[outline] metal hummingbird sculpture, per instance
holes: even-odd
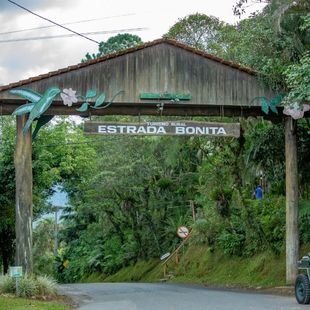
[[[53,115],[41,115],[49,108],[52,103],[54,99],[61,91],[58,87],[52,87],[47,89],[43,96],[40,94],[31,90],[25,89],[21,89],[11,90],[10,93],[21,97],[26,99],[32,103],[25,104],[19,107],[11,114],[17,116],[29,113],[29,117],[23,129],[24,136],[28,131],[31,125],[34,120],[38,120],[35,130],[33,134],[34,139],[37,133],[38,133],[39,129],[53,118]]]
[[[40,128],[49,122],[55,115],[44,114],[51,105],[56,96],[60,94],[64,104],[71,107],[73,103],[77,103],[79,98],[85,102],[80,107],[76,109],[79,112],[86,112],[89,108],[96,109],[103,109],[109,107],[117,96],[124,92],[122,91],[117,92],[112,98],[110,102],[105,102],[105,93],[100,94],[95,101],[94,106],[89,102],[91,98],[95,98],[97,94],[95,90],[91,90],[87,91],[86,96],[77,96],[75,91],[70,88],[61,90],[57,87],[49,87],[43,95],[30,89],[16,89],[10,90],[10,93],[23,98],[30,102],[19,107],[11,115],[18,116],[29,113],[28,119],[23,129],[23,134],[25,135],[34,121],[38,121],[32,136],[34,140]]]
[[[33,108],[32,108],[30,112],[29,117],[23,129],[23,133],[26,134],[26,133],[29,129],[32,123],[35,119],[39,119],[42,114],[49,108],[52,103],[54,98],[61,92],[59,88],[53,87],[47,90],[39,101],[35,103]]]

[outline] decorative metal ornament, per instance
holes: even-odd
[[[53,118],[53,116],[47,116],[42,117],[42,114],[45,113],[52,103],[54,99],[61,91],[58,87],[51,87],[45,91],[43,96],[40,94],[31,90],[25,89],[21,89],[11,90],[10,93],[21,97],[26,99],[30,101],[31,103],[26,104],[19,107],[11,114],[17,116],[29,113],[28,119],[23,129],[24,136],[28,131],[31,125],[34,120],[38,120],[37,126],[39,126],[35,128],[35,135],[39,130],[39,129]]]
[[[286,115],[290,115],[294,120],[299,119],[304,117],[304,114],[305,112],[310,110],[310,105],[306,104],[303,104],[293,103],[285,107],[283,113]]]
[[[283,95],[281,94],[278,95],[270,99],[267,98],[262,96],[258,97],[256,97],[253,99],[252,99],[251,103],[255,101],[260,101],[261,103],[261,107],[262,111],[266,114],[269,114],[269,110],[273,112],[274,113],[278,114],[277,106],[280,104],[282,99],[283,99]]]
[[[49,87],[43,95],[30,89],[16,89],[10,90],[10,93],[23,98],[30,102],[19,107],[11,115],[18,116],[29,113],[28,119],[23,129],[24,136],[28,131],[32,124],[36,119],[37,123],[32,136],[34,140],[41,127],[48,123],[55,115],[43,115],[51,105],[56,96],[60,94],[64,104],[70,107],[80,99],[84,101],[79,108],[75,109],[79,112],[86,112],[89,108],[96,109],[102,109],[106,108],[112,104],[116,97],[124,91],[117,92],[112,98],[110,102],[105,102],[106,97],[105,93],[101,93],[96,99],[94,105],[90,104],[90,99],[94,99],[97,95],[96,90],[88,90],[85,96],[77,95],[77,92],[71,88],[66,88],[62,91],[57,87]]]

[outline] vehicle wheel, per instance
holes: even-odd
[[[308,276],[304,274],[301,274],[297,276],[295,283],[295,295],[296,299],[299,304],[309,304],[310,300],[310,284]]]

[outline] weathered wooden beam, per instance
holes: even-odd
[[[298,180],[297,157],[297,145],[296,122],[290,117],[286,119],[285,128],[285,146],[286,168],[286,280],[288,284],[294,283],[297,275],[297,263],[299,256],[299,244],[298,221]]]
[[[75,110],[80,106],[81,103],[73,107],[64,106],[62,102],[55,101],[46,113],[50,115],[77,115],[81,116],[98,115],[131,115],[176,116],[210,116],[233,117],[257,117],[261,116],[267,119],[275,120],[283,119],[282,108],[279,106],[279,114],[270,113],[268,116],[262,111],[260,106],[230,106],[218,105],[202,104],[198,105],[194,104],[174,103],[168,103],[164,104],[163,109],[159,110],[156,103],[120,103],[116,102],[107,108],[105,109],[90,109],[86,112],[82,113]],[[22,99],[19,103],[7,101],[0,101],[1,109],[1,115],[11,115],[16,108],[27,102]]]
[[[15,223],[16,231],[16,266],[23,266],[23,271],[31,275],[33,269],[32,248],[32,139],[31,128],[25,136],[22,131],[22,130],[28,118],[24,115],[17,117],[17,133],[16,137],[15,162],[16,190],[16,225]]]

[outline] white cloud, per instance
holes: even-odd
[[[121,0],[87,0],[65,0],[40,0],[23,0],[23,5],[42,15],[59,23],[64,23],[88,19],[107,18],[91,22],[68,25],[68,27],[78,32],[105,31],[119,29],[147,27],[147,30],[134,33],[141,37],[144,42],[159,38],[180,18],[197,12],[215,16],[227,22],[233,23],[238,20],[233,14],[232,7],[236,0],[191,0],[190,3],[186,0],[171,1],[163,0],[152,1],[133,0],[129,1]],[[0,43],[1,56],[0,61],[0,84],[5,84],[78,63],[87,52],[94,53],[98,50],[98,45],[79,37],[5,43]],[[0,5],[0,14],[1,32],[44,26],[50,24],[18,8],[6,5],[1,0]],[[26,37],[67,34],[68,32],[58,27],[53,27],[39,30],[23,32],[6,35],[0,35],[0,40]],[[91,38],[101,42],[113,35],[106,34],[91,36]]]

